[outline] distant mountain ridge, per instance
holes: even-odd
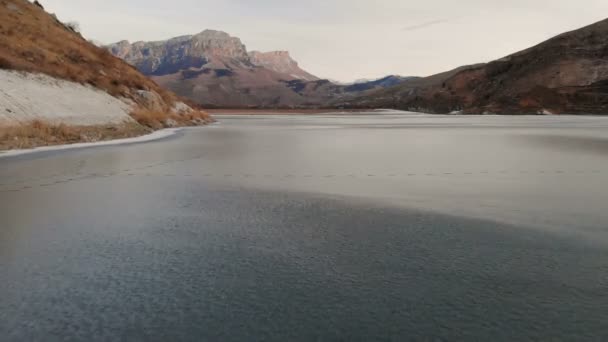
[[[286,106],[301,103],[305,100],[286,86],[285,82],[296,80],[314,81],[319,79],[300,68],[287,52],[280,51],[263,53],[259,52],[249,52],[240,39],[221,31],[205,30],[197,34],[178,37],[163,41],[130,43],[126,41],[111,44],[108,48],[114,55],[123,59],[164,87],[200,103],[216,107]]]
[[[163,41],[129,43],[128,41],[122,41],[109,46],[110,51],[116,56],[123,59],[137,68],[145,74],[153,76],[161,76],[175,73],[181,70],[193,68],[200,68],[206,65],[210,68],[221,68],[227,66],[223,63],[228,61],[233,62],[238,61],[248,66],[252,66],[246,48],[239,39],[220,31],[206,30],[198,34],[178,37]]]
[[[530,48],[489,63],[467,66],[434,76],[406,81],[399,85],[334,104],[338,106],[358,108],[373,108],[384,107],[435,113],[463,112],[468,113],[527,114],[551,113],[588,114],[608,114],[608,18],[586,27],[559,35]]]
[[[360,92],[370,90],[377,88],[386,88],[394,86],[402,83],[409,80],[415,79],[418,77],[406,77],[395,75],[391,75],[373,80],[358,80],[351,84],[345,84],[346,91],[351,92]]]
[[[131,43],[125,40],[106,47],[114,55],[123,59],[164,87],[207,107],[228,107],[232,108],[253,107],[321,107],[339,99],[350,98],[368,91],[396,84],[404,80],[396,76],[392,76],[364,84],[342,86],[320,78],[300,68],[298,62],[293,59],[287,51],[260,52],[256,51],[249,52],[241,40],[224,32],[212,30],[205,30],[197,34],[178,37],[163,41]]]
[[[296,61],[292,59],[288,51],[277,51],[267,52],[251,51],[249,55],[251,63],[255,65],[267,68],[276,72],[288,75],[295,79],[299,79],[307,81],[314,81],[319,80],[319,78],[301,69]]]

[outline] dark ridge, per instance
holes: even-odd
[[[289,88],[295,92],[298,93],[305,89],[306,85],[306,84],[304,81],[300,80],[295,80],[287,81],[283,80],[280,82],[284,82],[287,86]]]
[[[380,87],[385,88],[394,86],[400,84],[408,78],[404,78],[396,76],[388,76],[386,77],[372,81],[353,84],[345,87],[345,92],[360,92],[369,90]]]
[[[142,62],[137,64],[136,67],[143,73],[149,75],[156,76],[160,76],[174,74],[186,69],[193,68],[200,68],[207,64],[208,60],[202,57],[184,57],[186,58],[177,61],[169,60],[163,60],[160,65],[156,66],[155,65],[153,60],[146,60]]]
[[[183,70],[181,73],[183,81],[184,80],[197,78],[199,76],[203,74],[210,74],[212,70],[213,69],[202,69],[200,70]]]
[[[228,77],[233,75],[235,73],[231,70],[227,69],[214,69],[214,70],[216,77]]]

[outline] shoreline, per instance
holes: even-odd
[[[445,113],[439,114],[433,113],[417,112],[386,108],[378,108],[374,109],[205,109],[206,112],[213,116],[228,116],[233,115],[254,116],[273,115],[271,116],[324,115],[354,115],[363,113],[368,114],[375,113],[379,114],[404,113],[420,115],[449,116],[460,116],[464,117],[485,116],[516,117],[541,117],[545,116],[564,117],[572,116],[573,117],[607,117],[608,113],[604,114],[594,114],[590,113],[582,114],[565,113],[559,114],[525,114],[521,113],[517,114],[479,113]]]
[[[143,135],[127,138],[114,139],[92,142],[85,142],[69,144],[64,144],[47,146],[43,146],[25,149],[0,150],[0,159],[38,153],[50,152],[95,147],[121,145],[154,141],[170,137],[175,135],[187,127],[179,127],[177,128],[168,128],[154,131]]]
[[[10,156],[50,151],[89,147],[142,142],[160,139],[174,134],[182,129],[190,127],[202,127],[217,122],[206,113],[204,118],[187,119],[178,122],[173,119],[173,125],[169,125],[145,113],[140,117],[136,117],[130,122],[124,122],[120,124],[113,124],[86,126],[70,125],[62,123],[57,124],[36,120],[18,125],[0,125],[0,158]]]
[[[218,116],[225,115],[308,115],[331,114],[346,114],[368,112],[373,112],[386,111],[382,109],[310,109],[205,109],[209,114]]]

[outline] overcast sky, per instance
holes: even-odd
[[[528,47],[557,34],[584,26],[608,17],[608,0],[323,0],[104,0],[39,0],[51,12],[55,12],[60,19],[78,21],[85,37],[106,43],[122,40],[160,40],[210,29],[222,30],[240,38],[249,50],[288,50],[303,68],[318,76],[343,81],[350,81],[362,78],[374,78],[390,74],[425,76],[462,65],[488,61]]]

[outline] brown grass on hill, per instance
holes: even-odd
[[[30,148],[38,146],[45,146],[83,142],[92,142],[123,138],[129,138],[149,133],[155,130],[170,127],[193,126],[210,123],[214,121],[205,111],[195,111],[185,114],[167,114],[167,112],[139,109],[130,114],[138,122],[88,126],[74,126],[63,124],[54,124],[39,120],[34,120],[30,122],[17,125],[7,126],[0,125],[0,151],[5,150]]]
[[[76,126],[70,126],[63,124],[52,124],[37,120],[28,123],[16,126],[0,127],[0,150],[18,149],[29,148],[37,146],[44,146],[75,143],[80,142],[93,142],[121,138],[125,138],[137,136],[151,132],[152,130],[136,123],[127,123],[120,125]]]
[[[165,127],[202,125],[213,121],[208,114],[196,107],[191,113],[175,114],[171,109],[177,101],[190,102],[179,98],[174,94],[165,90],[131,66],[106,50],[86,41],[79,33],[60,22],[53,16],[26,0],[0,0],[0,69],[15,70],[45,74],[54,77],[84,84],[89,84],[116,97],[124,97],[133,100],[138,106],[131,115],[137,122],[115,125],[89,126],[70,126],[63,124],[51,124],[37,120],[28,123],[10,126],[0,126],[0,150],[80,142],[87,142],[135,136]],[[149,104],[146,99],[136,95],[137,90],[151,91],[160,95],[163,103]]]
[[[141,74],[133,67],[118,58],[114,57],[106,49],[98,47],[88,42],[79,34],[71,30],[45,11],[26,0],[0,0],[0,69],[8,69],[42,73],[55,77],[85,84],[89,84],[106,91],[113,96],[123,96],[138,101],[139,99],[131,94],[131,89],[139,89],[156,91],[168,105],[172,104],[176,98],[174,94],[164,90],[153,81]]]
[[[195,110],[189,113],[179,114],[169,114],[166,112],[157,111],[145,109],[139,109],[131,112],[131,117],[136,120],[139,124],[156,130],[167,127],[182,126],[193,126],[213,122],[214,120],[205,111]]]

